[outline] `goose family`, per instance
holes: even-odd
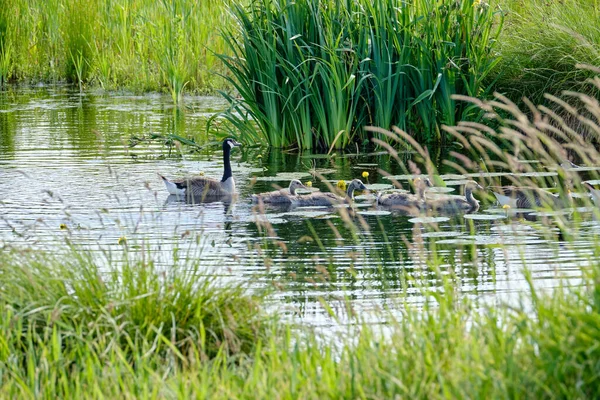
[[[428,177],[413,180],[414,193],[386,193],[377,195],[376,204],[382,206],[397,206],[405,208],[441,212],[476,212],[479,208],[479,202],[473,195],[474,190],[484,190],[476,181],[466,182],[464,196],[440,196],[432,197],[426,196],[426,191],[433,186]],[[211,199],[231,196],[236,193],[236,185],[232,174],[230,157],[232,149],[241,145],[235,139],[227,138],[222,142],[223,158],[223,177],[219,180],[202,176],[186,177],[178,179],[169,179],[159,174],[169,194],[192,196],[196,198]],[[350,203],[354,198],[354,191],[368,189],[360,179],[354,179],[348,185],[345,197],[329,192],[316,192],[303,195],[297,194],[297,189],[308,189],[300,180],[292,179],[288,188],[252,195],[253,203],[276,204],[284,204],[296,206],[330,206],[338,204]],[[522,209],[541,207],[545,205],[555,207],[569,205],[569,199],[542,189],[534,187],[497,186],[489,187],[501,206]],[[584,182],[594,201],[600,205],[600,190],[593,188],[589,183]],[[574,166],[565,162],[564,165]]]
[[[287,189],[283,188],[283,189],[262,193],[252,195],[252,199],[253,203],[257,203],[261,202],[265,204],[277,204],[281,205],[286,204],[291,204],[296,195],[296,190],[301,188],[304,189],[308,189],[305,185],[301,183],[301,181],[297,179],[292,179]]]
[[[465,192],[464,197],[458,196],[441,196],[433,198],[427,198],[425,201],[426,210],[438,212],[462,212],[473,213],[479,210],[479,201],[474,198],[473,193],[476,190],[483,190],[483,187],[474,181],[468,181],[465,185]]]
[[[423,208],[425,204],[425,193],[427,189],[433,186],[429,178],[423,178],[418,177],[413,180],[413,184],[416,194],[404,193],[394,193],[378,194],[377,199],[377,204],[390,207],[399,207],[408,209]]]
[[[190,177],[186,177],[178,179],[170,180],[159,174],[170,194],[207,198],[215,198],[235,195],[236,188],[232,173],[230,161],[230,153],[232,148],[242,145],[233,139],[229,138],[224,140],[222,145],[223,153],[224,172],[220,181],[216,179],[200,176]]]
[[[293,198],[292,204],[296,206],[330,206],[338,204],[346,204],[350,202],[354,199],[354,190],[367,190],[367,188],[360,179],[353,179],[348,185],[346,192],[346,197],[342,197],[330,192],[317,192],[305,195],[299,195]]]

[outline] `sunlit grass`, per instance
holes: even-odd
[[[123,88],[138,91],[165,91],[171,93],[174,101],[179,103],[184,89],[197,93],[214,92],[216,88],[223,88],[225,82],[215,74],[221,70],[213,53],[226,51],[218,28],[228,20],[225,3],[199,2],[188,0],[165,0],[160,2],[144,0],[125,1],[121,0],[100,1],[94,0],[23,2],[15,0],[6,0],[0,15],[0,66],[3,79],[36,83],[40,81],[58,82],[67,80],[81,87],[98,85],[108,90]],[[11,21],[7,25],[1,21]]]
[[[544,93],[559,94],[564,90],[584,90],[582,83],[585,77],[591,77],[589,71],[574,68],[578,64],[600,65],[600,32],[598,25],[600,18],[600,5],[597,0],[574,0],[556,1],[534,0],[529,1],[509,0],[496,0],[491,4],[499,4],[507,13],[506,26],[499,38],[498,50],[502,56],[502,63],[495,76],[497,80],[497,90],[507,94],[513,101],[519,101],[521,97],[526,96],[535,103],[542,102]]]

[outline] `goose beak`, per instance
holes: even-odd
[[[479,190],[484,190],[484,189],[480,184],[476,184],[476,188]]]
[[[241,147],[242,146],[241,143],[238,142],[234,140],[232,140],[232,142],[233,146],[237,147]]]

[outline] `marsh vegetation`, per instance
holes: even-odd
[[[19,2],[8,0],[0,12],[0,397],[49,398],[321,398],[464,398],[528,397],[594,398],[599,396],[600,250],[600,151],[600,73],[596,48],[598,9],[595,1],[446,1],[262,1],[228,3],[136,0]],[[205,203],[168,193],[158,175],[218,177],[235,176],[237,197]],[[289,186],[291,180],[305,197],[309,191],[340,200],[339,204],[309,207],[294,201],[269,206],[251,196]],[[497,194],[509,190],[540,194],[543,200],[497,204]],[[343,198],[345,183],[360,177],[368,190]],[[395,207],[383,203],[383,193],[412,200],[414,207]],[[226,157],[219,149],[231,135],[244,144]],[[16,87],[14,83],[71,82],[72,86]],[[466,202],[475,208],[450,210],[436,205]],[[221,99],[189,95],[221,89]],[[133,95],[129,92],[163,91],[164,95]],[[419,181],[432,183],[421,191]]]

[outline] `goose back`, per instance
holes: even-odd
[[[470,181],[465,186],[465,193],[464,197],[452,196],[444,196],[433,198],[425,198],[425,204],[427,209],[437,212],[462,212],[473,213],[479,210],[479,201],[474,198],[473,193],[474,189],[484,189],[474,181]]]

